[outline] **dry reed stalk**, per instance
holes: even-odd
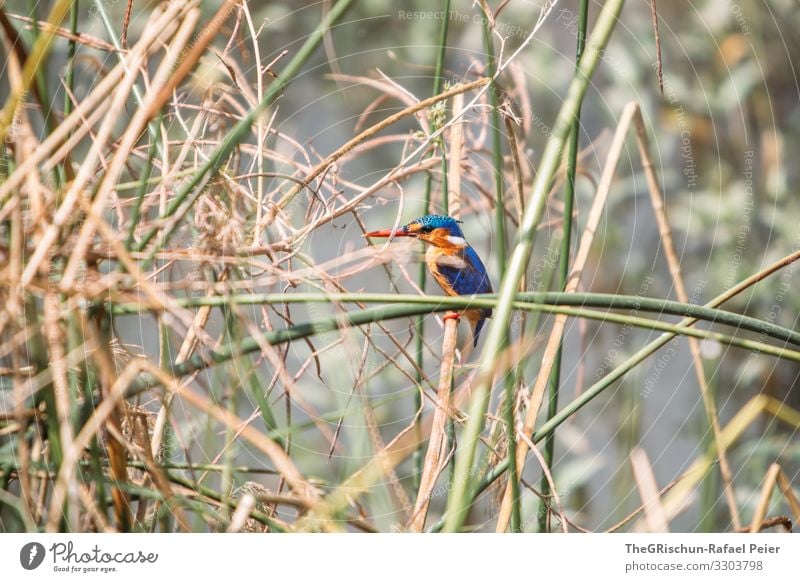
[[[72,412],[69,384],[67,376],[68,370],[65,359],[65,351],[66,339],[61,328],[60,301],[58,293],[49,289],[44,298],[44,334],[47,342],[49,362],[49,366],[52,371],[54,400],[61,444],[63,451],[75,450],[73,439],[72,424],[70,416]],[[78,531],[77,520],[79,515],[78,506],[78,483],[70,483],[67,489],[67,522],[69,531]],[[77,449],[76,455],[80,455],[83,449]]]
[[[139,446],[128,440],[116,427],[111,426],[107,428],[110,438],[114,439],[119,445],[125,448],[132,457],[138,457],[144,465],[148,477],[162,496],[169,507],[179,526],[187,533],[192,531],[190,524],[183,509],[174,503],[175,495],[173,489],[162,468],[157,465],[148,446]],[[140,500],[140,506],[144,511],[145,505],[145,500]],[[146,481],[143,486],[147,485]]]
[[[635,480],[643,506],[649,533],[669,533],[669,522],[663,507],[660,502],[660,495],[653,469],[646,452],[641,447],[635,447],[630,454],[630,460]]]
[[[8,14],[9,19],[21,21],[27,24],[26,28],[33,28],[34,23],[37,29],[46,32],[51,32],[56,35],[87,47],[108,52],[124,52],[118,50],[111,44],[106,42],[99,38],[80,32],[72,33],[67,29],[53,25],[45,21],[35,21],[31,18],[26,16],[14,14]]]
[[[45,531],[56,532],[62,516],[62,508],[68,492],[68,488],[77,486],[75,479],[78,463],[84,450],[103,427],[109,424],[119,430],[119,418],[115,416],[118,411],[119,404],[123,401],[125,388],[142,372],[144,363],[136,358],[107,386],[102,400],[72,442],[72,446],[64,451],[64,458],[58,473],[49,508],[49,516]],[[127,472],[124,456],[119,449],[119,443],[112,439],[106,439],[113,478],[119,481],[127,481]],[[126,529],[129,521],[127,497],[115,486],[112,491],[117,519],[121,529]],[[112,373],[113,363],[101,355],[102,349],[93,352],[102,378],[107,383]],[[91,325],[86,325],[87,329],[91,330]]]
[[[637,108],[637,113],[634,119],[637,143],[648,186],[651,203],[657,222],[661,239],[678,300],[685,303],[690,303],[681,272],[680,265],[675,248],[669,223],[666,216],[663,196],[649,149],[649,142],[641,110]],[[708,419],[712,429],[712,434],[717,451],[724,492],[734,529],[740,529],[741,523],[737,506],[732,474],[725,449],[722,445],[720,434],[721,430],[719,423],[716,404],[707,382],[703,365],[699,341],[692,337],[687,337],[696,378]],[[655,10],[655,3],[653,3],[653,19],[657,30]],[[660,59],[659,61],[659,79],[660,77]]]
[[[57,238],[62,228],[74,218],[74,212],[88,184],[95,176],[95,164],[101,156],[101,151],[107,144],[114,128],[125,107],[128,98],[136,79],[136,75],[126,75],[119,84],[113,96],[109,110],[104,119],[100,129],[75,178],[69,187],[58,210],[54,213],[52,223],[46,227],[23,273],[22,284],[27,286],[37,273],[44,258]],[[132,50],[128,58],[130,69],[138,72],[145,62],[150,43],[171,35],[176,26],[175,19],[179,10],[173,4],[173,10],[168,9],[147,28],[143,37]]]
[[[321,493],[304,478],[294,463],[277,443],[259,431],[246,425],[240,432],[242,437],[250,442],[270,459],[279,473],[299,496],[308,498],[312,503],[319,499]],[[222,424],[234,431],[244,424],[243,420],[234,414],[214,403],[208,398],[191,390],[186,386],[180,384],[171,376],[164,371],[146,362],[146,370],[155,377],[169,390],[177,397],[183,400],[212,417]]]
[[[16,88],[12,90],[0,112],[0,142],[4,141],[11,127],[18,108],[26,93],[34,83],[36,73],[49,50],[55,35],[52,30],[43,31],[38,35],[24,64],[21,73],[21,82]],[[58,26],[66,15],[72,4],[72,0],[56,0],[51,9],[47,22],[54,28]]]
[[[195,349],[198,343],[198,330],[203,329],[208,322],[211,312],[211,306],[202,306],[197,312],[191,326],[188,331],[179,349],[178,355],[175,360],[175,364],[179,364],[185,361],[192,353]],[[151,455],[157,455],[160,450],[170,406],[174,396],[171,391],[170,393],[165,394],[160,408],[157,414],[152,433],[151,442]],[[215,295],[211,291],[208,295]]]
[[[157,95],[167,82],[177,59],[187,43],[200,17],[199,9],[192,9],[185,14],[171,45],[167,45],[166,54],[159,66],[141,105],[129,123],[101,180],[91,206],[88,218],[81,229],[62,275],[60,287],[63,292],[70,290],[78,273],[79,268],[90,245],[95,232],[95,216],[101,216],[111,193],[126,164],[131,150],[135,145],[141,133],[150,119],[148,106],[154,101]]]
[[[611,533],[617,531],[629,523],[645,510],[645,505],[643,504],[637,508],[617,523],[606,529],[603,533]],[[660,490],[656,494],[659,499],[676,486],[685,476],[682,475],[672,481]]]
[[[256,500],[254,496],[250,493],[247,493],[239,499],[239,502],[231,518],[227,531],[229,533],[239,532],[245,527],[250,516],[250,513],[255,506]]]
[[[530,451],[536,458],[549,485],[551,495],[556,506],[560,521],[560,526],[563,533],[568,533],[568,529],[567,524],[570,523],[566,516],[563,506],[550,470],[543,455],[529,437],[522,432],[518,430],[516,432],[521,441],[526,443]]]
[[[768,470],[764,478],[760,500],[749,527],[737,528],[737,530],[745,530],[751,533],[757,533],[766,528],[781,524],[791,532],[792,524],[791,519],[784,517],[766,519],[773,490],[777,486],[788,503],[795,521],[800,525],[800,502],[794,493],[789,478],[778,463],[773,463]],[[788,519],[788,525],[784,522]]]
[[[302,190],[309,187],[312,182],[326,171],[329,167],[364,141],[408,116],[430,108],[435,104],[455,96],[487,85],[491,79],[482,78],[472,82],[455,85],[446,91],[421,101],[375,124],[350,140],[315,166],[311,172],[299,183],[294,185],[279,201],[274,204],[265,218],[267,226],[273,223],[277,216],[293,199]],[[445,128],[443,128],[434,133],[439,136]],[[448,125],[452,124],[457,118],[454,118]],[[430,135],[429,140],[434,138]]]
[[[391,80],[379,80],[371,77],[341,74],[333,74],[326,76],[336,81],[347,81],[357,85],[370,87],[382,93],[381,98],[386,99],[393,98],[405,104],[406,108],[416,108],[419,104],[419,99],[407,90]],[[430,134],[430,124],[426,116],[421,114],[423,112],[418,110],[417,120],[425,134]],[[365,118],[363,113],[359,121],[360,122]]]
[[[766,516],[769,506],[773,491],[776,485],[778,476],[781,471],[780,465],[774,462],[769,468],[765,476],[762,487],[760,499],[750,524],[749,533],[757,533],[761,530],[761,526]]]
[[[778,486],[790,507],[796,525],[800,528],[800,501],[795,494],[790,480],[784,471],[782,469],[779,473],[777,478]]]
[[[608,198],[616,166],[623,150],[628,129],[639,105],[630,102],[624,109],[617,127],[586,224],[573,265],[569,280],[565,288],[565,292],[573,292],[577,289],[583,269],[588,259],[590,250]],[[530,401],[521,432],[528,437],[532,435],[538,413],[542,403],[550,374],[566,323],[567,317],[559,314],[555,319],[544,353],[538,375],[530,396]],[[501,533],[507,529],[511,514],[511,484],[507,483],[496,525],[496,532]],[[518,438],[516,459],[519,475],[523,472],[527,451],[527,445],[524,440]]]
[[[115,259],[135,282],[137,288],[165,314],[170,317],[173,322],[182,324],[187,330],[192,328],[192,319],[188,311],[177,304],[174,298],[158,290],[149,280],[153,275],[146,276],[139,267],[139,263],[134,260],[123,244],[115,234],[111,226],[100,216],[94,213],[93,208],[87,208],[87,214],[97,229],[100,236],[108,245]],[[106,296],[108,291],[104,290],[94,295],[85,288],[80,291],[91,299],[100,296]]]
[[[457,335],[458,320],[451,318],[444,320],[444,333],[442,347],[442,355],[436,405],[434,410],[430,438],[424,461],[421,478],[413,515],[408,527],[412,532],[419,532],[423,530],[433,490],[439,475],[446,464],[448,446],[446,432],[447,421],[452,415],[450,405]],[[450,154],[448,174],[448,214],[456,219],[460,216],[461,176],[461,167],[464,144],[463,124],[459,122],[452,125],[450,132]],[[456,94],[453,99],[452,111],[454,119],[458,119],[462,114],[464,103],[463,94]]]
[[[800,428],[800,411],[790,408],[784,403],[772,397],[759,393],[747,402],[721,430],[721,442],[727,449],[742,436],[745,430],[755,422],[761,414],[765,413],[795,429]],[[693,492],[711,469],[716,458],[716,451],[712,447],[709,451],[695,460],[692,464],[681,476],[678,483],[667,494],[662,497],[662,502],[668,521],[672,520],[687,507]],[[638,522],[633,531],[641,532],[646,530],[646,525]],[[797,505],[798,513],[797,518],[800,518],[800,504]]]

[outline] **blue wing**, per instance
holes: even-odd
[[[436,269],[445,280],[452,291],[445,288],[446,292],[456,295],[468,295],[492,292],[492,286],[485,268],[478,255],[472,247],[466,245],[460,257],[464,263],[460,265],[450,264],[444,261],[436,264]]]
[[[434,276],[448,295],[468,295],[493,292],[488,273],[478,255],[472,247],[466,246],[462,252],[460,258],[464,262],[456,265],[449,261],[436,262],[435,265],[431,265]],[[469,310],[466,314],[473,328],[474,344],[476,346],[486,318],[491,317],[492,313],[490,308]]]

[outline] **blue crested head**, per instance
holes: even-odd
[[[457,220],[447,215],[425,215],[411,221],[402,228],[406,233],[415,233],[419,232],[423,233],[432,231],[439,228],[447,229],[450,235],[456,237],[463,237],[463,233],[459,225],[463,221]]]

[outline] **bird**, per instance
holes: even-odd
[[[460,227],[461,221],[449,216],[432,214],[419,217],[399,228],[370,231],[364,237],[413,237],[427,244],[425,259],[428,270],[447,296],[461,296],[494,292],[486,269],[476,251],[468,244]],[[459,320],[462,313],[472,327],[473,347],[477,346],[478,340],[487,318],[491,317],[493,310],[489,308],[465,309],[463,313],[449,312],[443,318]]]

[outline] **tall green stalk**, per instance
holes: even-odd
[[[569,266],[571,254],[571,243],[572,225],[575,191],[575,182],[580,123],[580,116],[583,97],[578,102],[577,110],[570,131],[567,164],[567,174],[563,218],[563,231],[562,246],[559,261],[559,289],[565,291],[569,276]],[[562,358],[563,340],[562,336],[556,353],[549,381],[549,392],[547,418],[551,419],[557,412]],[[576,71],[584,50],[587,26],[588,0],[581,0],[579,11],[576,45],[576,58],[575,65]],[[552,476],[555,445],[555,431],[545,442],[543,456]],[[539,515],[539,531],[543,532],[547,530],[549,512],[543,510]],[[547,499],[550,493],[550,482],[543,474],[540,485],[543,499]]]
[[[527,267],[538,226],[544,211],[552,179],[558,168],[568,133],[593,73],[600,59],[600,55],[612,33],[624,0],[609,0],[604,5],[570,86],[546,146],[533,184],[531,202],[527,205],[519,231],[516,246],[511,256],[508,269],[501,285],[497,310],[488,331],[482,362],[473,392],[467,424],[456,455],[456,477],[452,492],[448,499],[445,531],[457,532],[461,529],[471,505],[474,485],[473,463],[478,442],[484,426],[484,417],[488,408],[493,378],[499,366],[505,338],[519,283]]]

